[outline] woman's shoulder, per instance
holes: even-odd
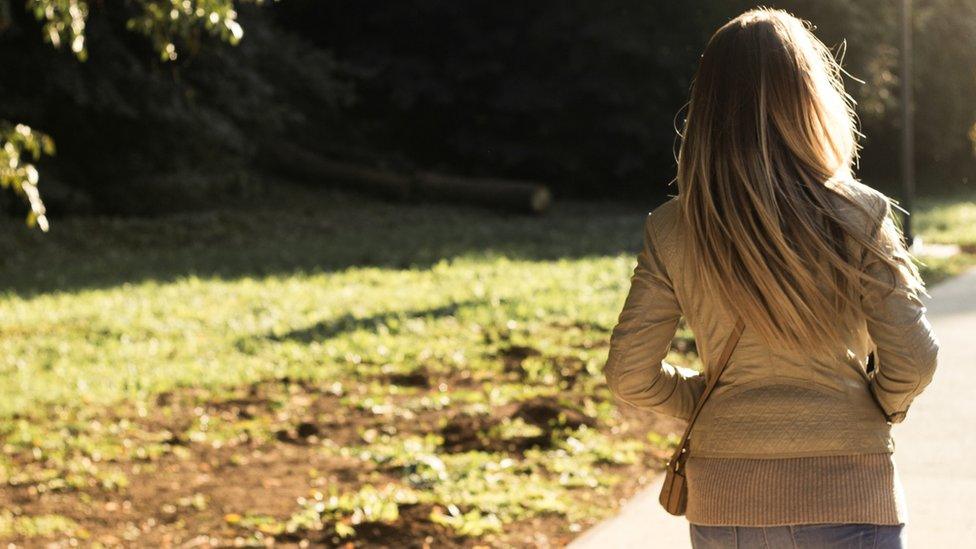
[[[866,229],[870,229],[879,225],[889,213],[891,200],[886,194],[855,179],[847,179],[828,186],[834,191],[833,195],[835,206],[842,213],[849,215],[852,221],[856,224]]]
[[[652,209],[647,215],[645,219],[645,230],[646,236],[652,239],[655,243],[662,244],[666,243],[675,235],[674,228],[680,216],[680,202],[678,196],[672,196],[662,203]]]
[[[892,201],[886,194],[858,180],[852,178],[832,182],[827,185],[833,191],[831,195],[835,210],[853,225],[870,233],[876,230],[890,212]],[[663,245],[672,244],[681,237],[681,231],[675,230],[681,220],[681,201],[679,195],[671,196],[648,212],[645,221],[645,231],[647,236],[657,243]]]
[[[646,224],[657,231],[666,230],[672,228],[679,216],[680,206],[680,201],[678,196],[670,196],[662,203],[653,208],[647,213]]]

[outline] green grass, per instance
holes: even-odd
[[[951,277],[961,273],[976,266],[976,254],[968,253],[960,253],[955,255],[947,257],[922,257],[918,259],[920,273],[929,288]]]
[[[976,267],[976,195],[965,195],[959,196],[921,199],[917,210],[913,217],[915,231],[921,237],[923,244],[954,244],[960,247],[962,253],[949,257],[920,257],[920,271],[928,285],[934,285],[965,270]]]
[[[952,244],[958,244],[970,253],[976,253],[976,195],[968,197],[960,198],[950,198],[921,200],[918,211],[915,217],[916,230],[923,238],[925,242]]]
[[[0,273],[7,287],[0,304],[0,416],[21,412],[43,403],[110,403],[119,399],[140,399],[187,384],[197,387],[235,386],[270,377],[334,379],[426,366],[435,372],[462,369],[477,371],[492,368],[496,344],[485,343],[502,333],[551,355],[571,353],[594,367],[604,349],[572,350],[579,343],[597,344],[611,327],[625,291],[639,237],[643,213],[568,207],[542,219],[501,215],[448,207],[400,207],[322,193],[302,200],[303,211],[289,211],[294,203],[283,199],[278,209],[230,210],[204,216],[157,220],[65,220],[45,236],[17,231],[13,238],[4,235],[11,251]]]
[[[0,237],[4,291],[0,296],[0,410],[0,434],[6,442],[0,461],[0,481],[29,493],[66,494],[79,505],[91,498],[140,500],[146,465],[167,468],[172,460],[207,460],[214,449],[229,452],[224,461],[248,470],[252,449],[280,453],[300,422],[338,427],[319,433],[307,459],[358,463],[359,477],[344,483],[328,482],[333,493],[315,496],[283,517],[252,511],[243,503],[222,526],[257,538],[326,530],[341,538],[355,535],[355,522],[372,513],[376,523],[405,522],[397,506],[426,505],[424,528],[440,528],[463,537],[511,536],[512,524],[547,517],[566,527],[605,516],[624,467],[646,468],[671,440],[647,439],[646,427],[628,430],[610,404],[601,373],[608,336],[628,286],[646,209],[566,203],[542,217],[496,214],[472,208],[384,204],[342,194],[283,190],[260,207],[226,207],[214,212],[149,220],[100,218],[56,220],[47,236],[7,226]],[[588,423],[533,420],[521,407],[537,403]],[[268,394],[242,416],[225,414],[222,402],[247,399],[255,389]],[[407,496],[392,509],[378,504],[372,488],[394,484]],[[172,504],[166,511],[210,521],[218,511]],[[672,355],[673,362],[691,366],[695,355]],[[204,501],[209,495],[186,492],[180,498]],[[313,490],[317,476],[305,480]]]
[[[31,517],[14,517],[8,510],[0,511],[0,538],[6,538],[16,536],[26,538],[42,537],[63,534],[75,534],[79,528],[77,524],[70,519],[56,515],[47,515]]]

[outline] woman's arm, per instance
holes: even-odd
[[[926,309],[918,297],[909,292],[903,276],[895,276],[878,258],[871,258],[864,267],[865,271],[874,278],[894,287],[894,291],[888,292],[888,288],[873,284],[862,296],[862,306],[865,313],[868,331],[876,347],[876,369],[868,385],[891,424],[903,422],[911,403],[932,381],[937,365],[939,343],[925,315]],[[885,216],[881,234],[897,234],[891,218]],[[910,261],[899,247],[888,242],[885,247],[891,253],[900,257],[902,261]]]
[[[705,386],[704,376],[696,371],[664,362],[682,314],[671,280],[660,261],[655,243],[651,212],[644,223],[644,242],[632,277],[630,290],[611,336],[608,358],[603,371],[610,391],[619,402],[641,410],[658,412],[685,420],[689,419]]]

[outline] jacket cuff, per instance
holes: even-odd
[[[890,414],[886,414],[888,422],[893,424],[900,423],[905,419],[907,415],[907,411],[900,411]]]
[[[877,391],[879,390],[876,379],[877,370],[873,370],[870,376],[870,380],[868,386],[869,390],[882,413],[889,424],[894,424],[903,422],[907,415],[907,410],[901,410],[893,411],[889,413],[885,407],[883,400],[879,395]]]

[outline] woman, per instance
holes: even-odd
[[[894,460],[891,425],[903,421],[912,402],[933,379],[939,346],[919,297],[927,294],[902,239],[889,198],[852,178],[852,165],[857,156],[856,128],[851,99],[843,90],[840,66],[804,22],[778,9],[750,10],[720,28],[709,41],[695,77],[678,159],[677,195],[651,212],[645,220],[644,242],[625,303],[613,332],[605,374],[612,394],[622,404],[687,420],[713,371],[709,368],[739,318],[746,325],[726,367],[691,430],[685,467],[688,490],[687,518],[694,547],[902,547],[907,508]],[[663,362],[682,315],[695,334],[706,375]],[[873,350],[877,366],[868,372],[868,356]]]

